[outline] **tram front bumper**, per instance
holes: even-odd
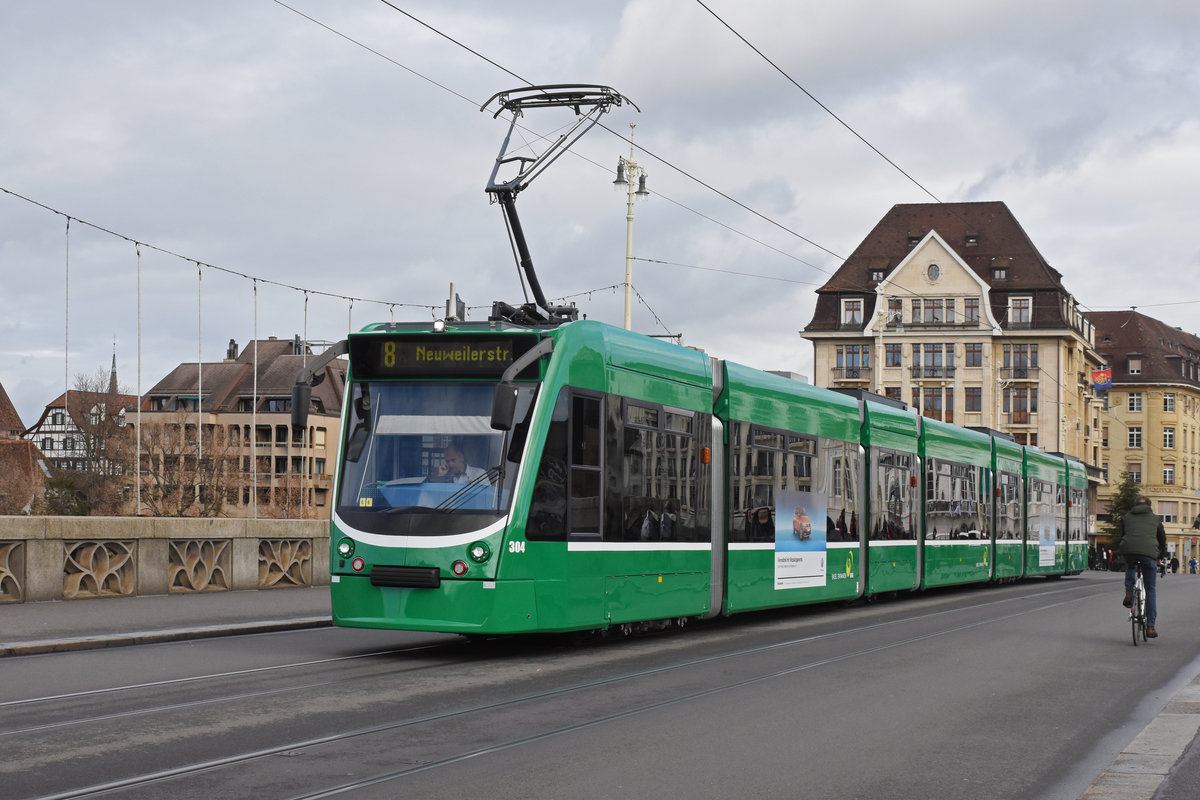
[[[381,587],[372,585],[367,576],[334,575],[331,581],[332,622],[335,626],[440,632],[463,634],[494,634],[527,633],[539,630],[534,581],[442,580],[438,588]]]

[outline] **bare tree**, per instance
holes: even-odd
[[[143,424],[141,434],[142,500],[154,516],[180,516],[212,517],[221,515],[237,471],[237,452],[224,426],[207,424],[198,430],[194,415],[182,411],[171,415],[166,419]]]
[[[325,516],[306,499],[311,483],[300,474],[290,473],[276,477],[275,485],[270,494],[270,503],[258,505],[258,515],[267,518],[294,519],[316,519]]]

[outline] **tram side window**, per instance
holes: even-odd
[[[1070,519],[1070,540],[1075,541],[1082,541],[1085,537],[1083,536],[1082,527],[1083,518],[1086,514],[1085,501],[1083,491],[1077,488],[1072,488],[1070,491],[1071,496]]]
[[[998,481],[999,495],[999,527],[996,538],[1006,540],[1018,540],[1022,538],[1022,517],[1020,479],[1015,473],[1007,472],[1000,472]]]
[[[875,468],[872,474],[870,539],[875,540],[911,540],[916,538],[916,492],[913,486],[913,467],[915,460],[914,454],[882,449],[875,451]]]
[[[577,394],[572,400],[571,429],[571,484],[570,533],[600,535],[601,469],[601,398]]]
[[[1067,505],[1066,500],[1066,486],[1063,484],[1055,484],[1055,503],[1054,507],[1055,527],[1055,539],[1058,541],[1066,541],[1067,537],[1066,526]]]
[[[566,539],[567,525],[567,460],[569,395],[567,390],[563,390],[557,399],[535,479],[525,537],[532,541],[562,541]]]
[[[1043,545],[1052,543],[1056,526],[1054,503],[1054,486],[1049,482],[1031,478],[1028,483],[1028,526],[1030,543],[1036,541]]]
[[[926,483],[925,539],[978,539],[987,537],[987,524],[984,519],[986,507],[981,496],[983,487],[980,467],[931,457],[927,460]]]
[[[820,472],[823,478],[819,485],[819,492],[825,496],[827,512],[827,541],[859,541],[859,525],[856,500],[858,487],[862,485],[862,461],[858,445],[838,440],[821,438],[820,443],[822,465]]]
[[[707,442],[707,416],[684,410],[625,399],[623,416],[615,422],[620,425],[620,452],[613,455],[612,463],[619,466],[611,491],[614,497],[605,507],[620,509],[620,529],[606,525],[606,538],[627,541],[692,541],[705,537],[711,522],[708,472],[700,457],[702,444]],[[609,398],[614,406],[616,398]]]
[[[730,428],[731,462],[745,464],[744,470],[731,472],[729,532],[731,541],[750,542],[774,542],[776,533],[776,514],[785,512],[794,521],[808,515],[808,525],[820,525],[820,512],[825,514],[829,531],[839,530],[836,519],[843,519],[840,509],[834,513],[834,503],[853,497],[853,487],[846,488],[860,472],[860,468],[847,460],[839,442],[770,429],[735,421]],[[820,494],[823,508],[803,509],[800,517],[795,514],[795,505],[783,511],[777,509],[780,491]],[[844,517],[847,534],[858,522],[852,507]],[[819,441],[822,449],[822,467],[817,469]],[[831,534],[834,541],[841,537],[837,534]]]

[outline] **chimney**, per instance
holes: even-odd
[[[227,350],[226,361],[235,361],[238,356],[238,346],[236,340],[230,338]]]

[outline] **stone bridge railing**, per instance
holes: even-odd
[[[50,600],[323,585],[329,583],[329,522],[317,520],[213,519],[122,517],[0,517],[0,604]]]

